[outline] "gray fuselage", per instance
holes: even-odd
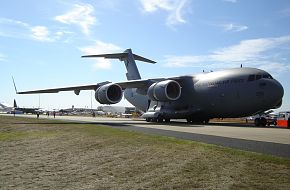
[[[139,109],[146,112],[143,117],[154,118],[160,116],[164,118],[185,118],[192,117],[204,119],[215,118],[241,117],[251,115],[271,109],[279,107],[281,105],[284,92],[283,88],[280,83],[276,80],[268,73],[262,70],[254,68],[237,68],[226,70],[199,74],[191,76],[172,77],[173,79],[179,83],[181,87],[181,96],[178,100],[165,102],[154,101],[150,101],[147,95],[138,94],[135,89],[125,89],[125,98],[131,103]]]

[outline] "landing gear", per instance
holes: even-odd
[[[170,118],[166,118],[165,121],[166,123],[170,123]]]
[[[267,120],[263,117],[261,118],[256,118],[254,122],[255,126],[260,126],[265,127],[267,123]]]
[[[164,122],[163,121],[163,117],[158,116],[160,117],[157,118],[157,122],[160,123]]]
[[[164,123],[162,122],[169,123],[170,122],[170,118],[167,118],[160,117],[156,118],[146,118],[146,120],[145,118],[146,122],[151,122]]]
[[[203,124],[208,124],[209,123],[209,119],[208,118],[204,119],[197,119],[190,117],[186,119],[188,123]]]
[[[256,118],[254,121],[255,126],[260,126],[260,118]]]

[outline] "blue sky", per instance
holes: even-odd
[[[28,90],[90,84],[109,80],[114,82],[126,80],[124,66],[121,62],[101,59],[80,59],[81,55],[118,52],[123,51],[127,48],[132,48],[134,53],[157,61],[156,65],[137,63],[141,74],[143,78],[172,76],[198,73],[204,70],[218,70],[243,66],[260,68],[266,70],[283,84],[285,92],[283,105],[280,110],[290,110],[290,0],[284,0],[150,0],[80,0],[76,1],[56,0],[45,1],[29,0],[23,1],[11,0],[2,2],[0,8],[0,54],[1,82],[0,101],[12,104],[14,97],[21,107],[40,107],[48,109],[74,107],[91,107],[91,97],[92,93],[83,91],[78,97],[72,92],[64,92],[56,94],[28,95],[15,95],[11,76],[14,76],[18,90]],[[93,99],[93,109],[100,105]],[[123,101],[117,105],[128,105],[127,101]]]

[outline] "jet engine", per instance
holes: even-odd
[[[179,83],[173,80],[166,80],[161,82],[153,83],[148,89],[147,94],[151,100],[156,101],[173,101],[178,99],[181,95],[181,87]]]
[[[97,89],[95,93],[95,98],[99,103],[104,104],[114,104],[120,102],[122,98],[123,94],[122,89],[119,85],[110,83],[102,86]]]

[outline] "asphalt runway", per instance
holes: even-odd
[[[255,127],[251,125],[231,123],[225,123],[217,122],[206,125],[187,124],[185,121],[177,120],[170,123],[149,123],[141,119],[136,120],[123,118],[88,117],[70,116],[56,116],[55,119],[68,121],[94,124],[105,125],[121,129],[135,131],[150,134],[154,134],[168,136],[177,138],[202,142],[212,144],[243,150],[266,154],[288,158],[290,158],[290,129],[286,129],[273,127]],[[37,117],[34,115],[18,115],[25,117]],[[47,119],[47,116],[40,116]],[[49,118],[54,119],[51,115]]]

